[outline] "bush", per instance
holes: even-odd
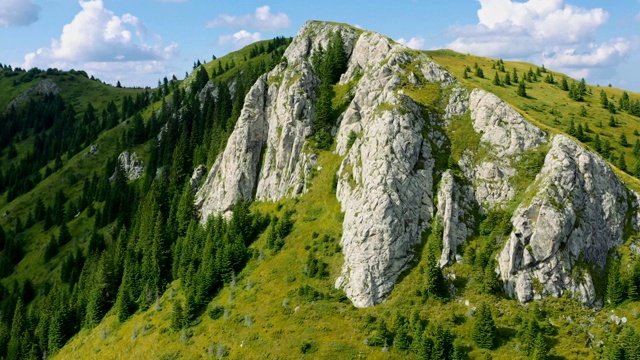
[[[210,309],[208,314],[211,319],[214,320],[221,318],[224,313],[224,307],[223,307],[219,305],[215,305]]]

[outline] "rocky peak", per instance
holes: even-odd
[[[629,216],[630,204],[637,208],[636,196],[626,188],[604,160],[564,135],[556,135],[553,139],[542,169],[536,180],[527,191],[536,193],[531,200],[521,203],[512,217],[513,230],[499,257],[499,271],[508,293],[523,302],[547,295],[559,296],[568,289],[586,305],[594,304],[596,294],[593,281],[585,266],[588,262],[603,272],[609,250],[623,243],[623,228],[631,220]],[[587,274],[581,277],[570,276],[572,271]],[[543,286],[537,289],[533,285],[535,279]]]
[[[439,265],[446,266],[461,258],[457,251],[478,228],[480,219],[476,215],[509,205],[518,207],[511,218],[514,232],[499,241],[506,241],[499,255],[497,272],[503,280],[506,292],[524,302],[537,296],[558,295],[569,289],[586,304],[594,303],[595,291],[591,276],[586,269],[581,277],[572,277],[572,270],[586,261],[603,268],[608,250],[622,243],[622,228],[633,217],[628,215],[637,205],[639,196],[626,189],[604,161],[565,136],[556,135],[552,139],[497,96],[482,90],[464,88],[453,76],[422,53],[402,46],[382,35],[339,24],[311,21],[304,25],[285,52],[286,61],[258,79],[245,97],[243,109],[225,149],[217,159],[195,195],[202,222],[211,214],[227,213],[239,199],[274,201],[306,192],[317,155],[307,140],[314,134],[315,103],[320,82],[309,60],[321,48],[326,49],[332,36],[341,33],[349,64],[338,85],[348,87],[348,104],[334,126],[335,152],[344,158],[338,171],[336,195],[344,212],[341,243],[345,262],[334,286],[344,290],[355,306],[366,307],[382,302],[391,291],[400,274],[413,266],[414,252],[424,232],[434,223],[442,227],[443,251]],[[464,149],[457,164],[460,171],[453,171],[435,160],[451,142],[449,128],[455,119],[468,121],[479,142],[479,149]],[[533,150],[549,148],[542,170],[526,192],[528,198],[514,205],[522,185],[513,185],[518,163]],[[436,83],[441,89],[437,112],[428,110],[407,94],[430,83]],[[534,279],[544,285],[542,289],[534,287]]]

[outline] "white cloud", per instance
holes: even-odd
[[[177,45],[173,44],[164,47],[159,44],[148,44],[147,39],[147,30],[143,23],[134,15],[128,14],[118,16],[104,7],[102,0],[78,1],[82,9],[69,24],[65,25],[59,39],[53,39],[50,46],[25,55],[25,60],[23,65],[25,68],[38,67],[44,68],[53,67],[64,69],[75,68],[90,71],[95,70],[98,76],[114,77],[120,73],[148,72],[152,71],[159,72],[163,71],[162,63],[172,58],[177,49]]]
[[[286,13],[272,13],[270,6],[267,5],[256,8],[255,13],[236,16],[225,14],[220,14],[216,19],[209,21],[206,25],[206,27],[210,28],[226,26],[240,29],[243,28],[256,28],[263,31],[276,30],[288,27],[291,25],[291,21]]]
[[[219,37],[218,42],[219,45],[223,45],[232,44],[236,48],[240,48],[260,40],[262,35],[258,32],[251,33],[245,30],[241,30],[231,35],[223,35]]]
[[[41,9],[38,5],[34,4],[32,0],[0,0],[0,27],[26,26],[38,20]]]
[[[478,21],[476,25],[459,26],[449,29],[457,38],[447,46],[457,51],[487,56],[520,59],[544,63],[547,67],[580,75],[590,74],[590,69],[598,67],[614,67],[626,58],[630,50],[636,46],[636,42],[623,38],[614,39],[601,43],[595,43],[596,34],[603,24],[607,22],[611,15],[601,8],[586,9],[566,3],[562,0],[530,0],[523,2],[512,0],[478,0],[481,6],[478,12]]]
[[[397,42],[410,48],[414,49],[418,49],[418,50],[423,48],[425,40],[421,37],[412,37],[411,39],[407,40],[403,38],[398,39]]]

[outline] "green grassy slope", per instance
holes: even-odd
[[[603,90],[618,109],[618,102],[625,90],[604,86],[587,85],[588,92],[583,101],[576,101],[569,98],[568,92],[561,89],[561,81],[564,76],[570,85],[579,81],[557,72],[547,70],[540,75],[537,82],[525,82],[527,97],[517,96],[518,84],[506,85],[495,85],[493,81],[496,71],[503,82],[506,73],[512,75],[515,68],[520,78],[530,70],[536,72],[539,66],[522,62],[504,61],[505,72],[493,68],[499,60],[459,53],[449,50],[426,51],[433,60],[452,73],[458,80],[471,89],[478,88],[495,94],[521,113],[525,118],[549,133],[568,133],[572,119],[576,128],[580,125],[584,127],[588,126],[591,132],[586,132],[581,142],[595,151],[595,138],[598,134],[600,139],[609,141],[612,148],[610,152],[614,157],[603,156],[618,169],[617,173],[630,188],[640,192],[640,182],[631,175],[640,164],[640,158],[633,154],[634,145],[640,138],[640,118],[619,109],[613,114],[602,106],[600,100],[600,94]],[[618,168],[620,153],[623,153],[627,167],[626,173]],[[555,83],[550,84],[543,81],[548,73],[553,75]],[[483,70],[484,78],[479,78],[475,72],[475,64]],[[627,91],[632,101],[640,99],[640,94]],[[626,136],[628,145],[623,146],[619,140],[622,133]],[[612,116],[616,119],[617,125],[613,127],[608,125]],[[469,77],[464,79],[465,67],[470,68]]]
[[[195,358],[228,357],[237,359],[250,358],[413,358],[415,354],[377,346],[368,346],[364,343],[373,336],[379,323],[383,320],[389,329],[399,315],[406,317],[416,314],[431,326],[442,325],[453,331],[469,358],[483,358],[487,352],[476,348],[470,335],[473,328],[472,309],[482,303],[489,303],[498,326],[499,348],[491,352],[493,359],[524,358],[517,337],[523,319],[538,311],[544,313],[552,324],[548,333],[551,358],[597,358],[602,350],[592,346],[591,334],[598,340],[606,340],[609,332],[618,332],[619,328],[608,320],[609,313],[584,310],[570,298],[548,299],[523,307],[513,300],[483,293],[478,282],[483,278],[471,264],[456,264],[446,270],[457,289],[456,297],[447,301],[425,300],[417,294],[423,285],[427,246],[417,248],[419,262],[403,276],[385,303],[368,309],[356,309],[333,288],[333,280],[338,276],[343,256],[334,250],[340,236],[342,224],[340,208],[333,194],[332,178],[341,160],[329,152],[321,152],[319,164],[324,169],[319,171],[308,193],[297,199],[289,199],[274,203],[254,203],[252,210],[278,215],[290,209],[296,210],[294,231],[287,237],[284,248],[275,255],[265,248],[266,239],[262,238],[251,246],[256,255],[238,276],[236,284],[225,286],[209,305],[209,309],[219,306],[224,308],[224,316],[213,320],[206,312],[185,331],[173,332],[170,327],[172,297],[183,297],[179,280],[174,282],[162,297],[160,309],[153,308],[137,314],[121,325],[113,313],[94,329],[81,331],[56,357],[62,359],[89,358]],[[565,133],[571,117],[578,124],[586,124],[603,138],[610,138],[616,153],[625,152],[632,169],[631,149],[614,142],[624,130],[631,144],[637,138],[631,132],[640,125],[638,119],[623,112],[615,115],[621,125],[614,128],[607,127],[608,111],[600,107],[598,94],[589,95],[583,103],[570,100],[558,86],[539,82],[527,84],[528,98],[517,97],[515,86],[496,86],[491,83],[493,73],[485,69],[486,79],[475,78],[462,79],[463,68],[477,64],[489,70],[495,60],[440,51],[428,54],[451,72],[470,88],[476,87],[493,92],[513,106],[531,121],[551,133]],[[470,136],[470,119],[464,117],[455,120],[445,132],[453,139],[451,153],[454,158],[465,148],[478,146],[477,137]],[[425,107],[437,107],[442,90],[427,86],[406,89],[408,94]],[[312,279],[303,274],[310,252],[328,265],[329,275],[323,279]],[[636,313],[637,303],[625,303],[614,312],[620,316],[626,316],[633,327],[640,326]],[[488,236],[475,235],[466,246],[473,249],[485,246]],[[509,72],[514,66],[521,75],[534,65],[521,63],[504,62]],[[342,104],[343,89],[337,85],[334,106]],[[637,179],[619,172],[629,185],[637,188]],[[532,178],[522,175],[518,190],[524,190]],[[609,97],[620,97],[622,90],[606,88]],[[300,293],[308,286],[318,292],[310,297]],[[587,116],[579,116],[580,106],[586,106]],[[336,240],[322,241],[325,234]],[[598,125],[599,119],[604,119],[602,129]],[[558,82],[563,75],[554,73]],[[426,233],[424,242],[432,241]],[[593,94],[601,88],[592,87]],[[639,94],[631,94],[633,100]]]
[[[431,332],[437,324],[452,330],[470,358],[484,358],[486,351],[477,349],[471,337],[473,321],[471,308],[489,303],[498,327],[499,348],[491,353],[493,359],[524,358],[516,335],[524,318],[540,309],[550,320],[548,339],[552,358],[598,358],[602,350],[592,344],[621,329],[608,320],[609,311],[594,312],[583,309],[570,298],[548,299],[524,307],[502,296],[489,295],[480,290],[481,272],[469,264],[457,264],[445,270],[458,291],[456,297],[445,301],[424,298],[417,293],[424,286],[427,245],[416,249],[419,261],[401,279],[385,303],[368,309],[355,309],[333,285],[344,261],[338,247],[342,229],[341,208],[334,195],[333,180],[341,159],[331,152],[320,152],[318,165],[323,168],[316,173],[309,192],[297,199],[286,199],[276,203],[253,203],[251,210],[278,216],[295,209],[293,232],[286,238],[284,247],[277,254],[266,248],[266,235],[251,245],[254,255],[232,285],[226,285],[208,306],[207,310],[184,331],[173,331],[170,326],[173,299],[185,297],[179,280],[173,282],[161,296],[159,305],[137,313],[121,324],[113,308],[95,328],[82,330],[54,357],[59,359],[130,358],[186,359],[227,357],[237,359],[270,358],[415,358],[415,353],[399,351],[392,346],[368,346],[383,320],[389,330],[400,315],[410,319],[415,313]],[[516,95],[517,86],[495,86],[492,82],[496,60],[446,51],[426,52],[469,88],[477,87],[494,93],[520,111],[526,118],[551,133],[566,133],[571,118],[576,126],[589,124],[591,131],[584,143],[592,148],[595,134],[610,141],[615,157],[623,152],[630,172],[638,161],[633,154],[633,145],[640,135],[634,135],[634,130],[640,130],[640,120],[623,111],[614,115],[620,125],[613,127],[607,126],[611,114],[600,106],[599,90],[604,89],[610,99],[619,99],[623,90],[590,86],[591,92],[582,103],[571,100],[558,85],[543,83],[544,76],[537,82],[527,83],[527,99]],[[71,198],[77,198],[82,190],[81,180],[122,150],[117,144],[127,126],[119,126],[101,134],[97,141],[99,154],[85,157],[86,149],[65,162],[64,167],[47,178],[33,190],[10,203],[0,200],[0,214],[10,209],[10,216],[0,219],[0,224],[13,224],[15,217],[26,218],[37,198],[49,199],[60,188]],[[84,213],[68,224],[74,239],[48,264],[42,264],[43,247],[52,232],[57,233],[57,226],[45,233],[40,222],[22,235],[27,241],[27,256],[17,265],[15,274],[1,282],[8,287],[14,280],[23,281],[27,276],[37,284],[58,278],[58,263],[76,246],[84,247],[94,221]],[[55,79],[80,113],[89,101],[99,110],[112,98],[117,103],[127,94],[133,95],[142,90],[110,87],[76,73],[57,75]],[[227,81],[250,69],[256,69],[273,60],[268,53],[251,58],[250,46],[203,65],[210,75],[232,63],[236,65],[215,77],[216,81]],[[454,120],[449,128],[443,129],[452,140],[451,153],[454,159],[466,148],[478,146],[477,136],[472,136],[468,116]],[[439,110],[442,91],[438,86],[406,87],[408,95],[430,110]],[[0,107],[28,88],[30,83],[13,86],[12,79],[1,78],[0,88],[11,88],[0,96]],[[328,274],[321,279],[308,277],[304,272],[311,254],[327,265]],[[640,328],[636,303],[626,302],[614,312],[629,319],[628,326]],[[535,65],[505,61],[505,68],[510,74],[515,67],[521,76]],[[349,86],[335,86],[334,107],[342,107]],[[489,237],[476,234],[465,247],[476,250],[485,246]],[[631,175],[617,171],[632,189],[640,189],[640,182]],[[142,113],[145,120],[162,105],[159,100]],[[150,143],[136,146],[136,153],[148,156]],[[221,317],[214,319],[208,313],[218,305],[224,309]],[[476,62],[484,71],[485,79],[478,78],[472,73]],[[20,154],[28,147],[30,138],[16,145]],[[518,190],[523,190],[532,179],[523,176]],[[623,146],[618,142],[623,132],[631,146]],[[188,87],[195,77],[192,73],[180,86]],[[435,237],[425,233],[423,243],[433,242]],[[468,65],[472,70],[467,80],[462,75]],[[640,98],[640,94],[630,93],[632,100]],[[558,83],[563,74],[553,73]],[[419,334],[410,331],[409,336],[416,339]]]

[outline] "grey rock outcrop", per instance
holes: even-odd
[[[546,134],[541,130],[527,121],[515,110],[495,95],[482,90],[474,89],[471,93],[469,99],[469,105],[475,131],[481,134],[481,141],[491,144],[496,156],[501,157],[507,155],[511,155],[535,148],[540,145],[546,142]]]
[[[535,194],[531,200],[523,202],[517,209],[512,218],[513,230],[499,257],[499,272],[508,293],[525,303],[535,297],[551,295],[558,296],[567,290],[585,304],[593,304],[595,300],[595,289],[591,275],[583,264],[589,263],[602,270],[606,264],[608,252],[611,248],[621,245],[623,241],[623,230],[628,220],[629,204],[634,204],[636,198],[601,158],[565,136],[557,135],[552,140],[551,148],[546,156],[543,168],[530,188]],[[536,289],[533,282],[537,280],[541,288]],[[572,272],[581,274],[581,276],[572,276]]]
[[[319,81],[307,59],[320,45],[326,49],[332,30],[323,28],[317,23],[310,22],[305,24],[284,54],[288,61],[279,65],[268,74],[261,77],[253,86],[245,98],[243,109],[224,151],[216,160],[205,182],[196,194],[196,205],[200,210],[201,220],[205,221],[209,214],[227,213],[234,203],[240,199],[251,201],[255,199],[275,201],[288,196],[296,196],[306,191],[311,170],[317,160],[306,144],[306,139],[313,135],[314,103]],[[347,48],[355,37],[356,31],[341,31]],[[335,30],[340,30],[341,26],[335,26]]]
[[[142,161],[139,157],[135,152],[123,151],[118,157],[118,162],[122,168],[124,172],[127,179],[131,181],[140,178],[144,173],[144,166]]]
[[[206,174],[206,166],[202,164],[200,165],[194,169],[193,173],[189,181],[190,185],[194,191],[197,191],[201,183],[203,178]]]
[[[443,248],[441,257],[439,263],[441,267],[448,265],[456,261],[456,254],[458,246],[462,245],[473,233],[476,220],[474,217],[474,209],[477,205],[474,198],[472,186],[458,184],[450,170],[446,170],[442,175],[437,198],[438,199],[436,216],[442,227],[443,237]]]
[[[52,79],[44,79],[35,86],[31,87],[15,98],[7,105],[7,109],[21,105],[27,101],[31,96],[36,95],[57,94],[61,91],[59,87]]]
[[[413,59],[404,52],[404,48],[394,45],[391,53],[385,48],[386,57],[378,64],[366,69],[355,90],[355,96],[340,120],[340,127],[336,138],[338,154],[346,154],[338,173],[337,196],[345,213],[341,243],[345,259],[340,276],[336,281],[335,286],[343,290],[356,307],[372,306],[384,300],[393,287],[400,273],[408,268],[414,257],[414,246],[420,242],[422,232],[430,225],[433,209],[433,161],[431,144],[422,137],[422,131],[426,124],[417,105],[409,98],[396,91],[400,81],[398,74],[403,72],[401,65],[410,63]],[[359,49],[377,48],[386,40],[372,36],[361,36],[355,46],[352,59],[364,58]],[[352,131],[358,137],[349,149],[347,139]],[[360,42],[372,42],[363,46]]]
[[[486,155],[479,159],[476,154],[469,151],[465,151],[459,164],[465,175],[474,184],[476,200],[485,208],[492,208],[496,206],[502,206],[516,195],[516,191],[510,180],[516,173],[514,163],[520,160],[520,155],[525,151],[534,149],[547,142],[545,133],[522,117],[518,112],[496,96],[483,90],[474,89],[466,100],[465,91],[453,91],[450,97],[446,113],[452,116],[460,115],[460,111],[467,107],[467,103],[474,130],[480,135],[481,144],[484,148]]]

